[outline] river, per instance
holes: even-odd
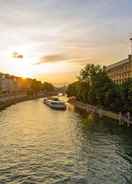
[[[90,118],[84,121],[80,115],[70,109],[63,111],[56,111],[51,109],[42,103],[42,99],[38,99],[36,100],[22,102],[11,106],[0,112],[0,184],[53,184],[128,184],[132,183],[132,132],[130,128],[121,127],[116,125],[108,119],[101,120]]]

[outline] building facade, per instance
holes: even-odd
[[[106,67],[106,70],[108,75],[114,82],[118,84],[122,84],[125,81],[130,78],[132,78],[132,55],[129,55],[128,58],[127,58],[116,63],[110,65]]]
[[[23,79],[20,77],[18,77],[7,74],[0,73],[0,93],[5,94],[13,94],[23,92],[29,89],[30,89],[31,85],[31,79]]]

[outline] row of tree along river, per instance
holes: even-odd
[[[69,85],[67,89],[67,93],[69,97],[73,97],[72,96],[76,97],[76,100],[80,102],[85,105],[85,104],[89,104],[89,106],[95,106],[99,109],[103,109],[107,111],[111,111],[118,114],[117,118],[115,119],[123,119],[129,123],[131,123],[132,111],[132,80],[131,78],[121,84],[116,84],[108,77],[104,67],[102,67],[98,65],[89,64],[87,65],[86,65],[84,69],[81,70],[80,75],[75,82]]]

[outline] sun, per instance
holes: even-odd
[[[11,58],[10,61],[10,66],[8,70],[10,71],[8,72],[16,76],[24,77],[24,78],[28,77],[32,77],[33,75],[32,65],[30,63],[29,64],[27,60],[23,58],[19,61],[19,59],[13,58]]]

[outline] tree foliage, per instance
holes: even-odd
[[[44,92],[45,94],[50,92],[54,92],[55,88],[51,83],[46,82],[42,83],[42,82],[35,79],[32,79],[30,82],[30,87],[28,93],[32,95],[36,95],[40,92]]]
[[[123,109],[124,111],[128,111],[132,112],[132,79],[129,79],[123,83],[120,88],[122,101],[123,103]]]
[[[47,92],[52,92],[56,89],[55,88],[51,83],[45,82],[42,84],[42,89]]]
[[[104,67],[102,67],[99,65],[87,64],[80,72],[80,76],[78,77],[78,81],[77,81],[73,83],[68,86],[67,91],[68,96],[76,96],[78,100],[83,101],[81,102],[87,103],[93,105],[99,106],[99,107],[114,111],[132,111],[131,109],[132,105],[132,79],[129,79],[129,80],[125,82],[120,86],[114,83],[108,76],[106,72]]]

